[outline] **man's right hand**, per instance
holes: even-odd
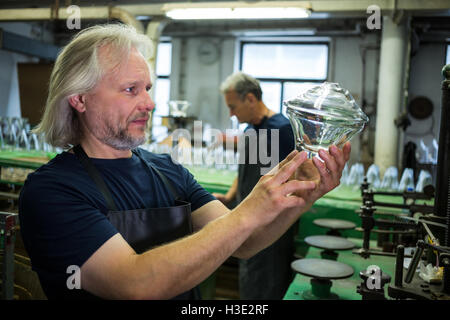
[[[294,194],[301,190],[303,195],[309,190],[313,190],[316,186],[315,182],[309,181],[288,180],[300,165],[307,160],[307,156],[306,152],[293,151],[283,163],[273,169],[267,174],[260,178],[260,179],[251,192],[241,203],[235,210],[240,212],[254,226],[258,227],[266,225],[270,223],[278,216],[280,212],[288,208],[307,206],[305,199]]]

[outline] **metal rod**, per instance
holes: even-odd
[[[402,287],[403,281],[403,271],[404,251],[404,247],[403,245],[399,245],[398,247],[397,245],[397,252],[395,270],[395,286],[398,287]]]
[[[427,224],[422,221],[420,221],[423,225],[431,240],[433,244],[438,245],[439,245],[439,240],[435,238],[433,234],[429,228],[428,228]]]
[[[416,222],[417,223],[421,222],[423,224],[438,226],[446,229],[448,228],[447,225],[431,221],[409,217],[399,217],[400,219],[404,219]]]
[[[414,254],[409,266],[408,271],[405,278],[405,283],[411,283],[412,280],[416,271],[417,267],[424,250],[423,241],[424,240],[419,240],[417,244],[416,252]]]

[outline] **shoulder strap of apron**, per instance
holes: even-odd
[[[138,156],[143,163],[145,163],[150,170],[154,170],[160,178],[164,184],[170,191],[176,200],[182,200],[178,193],[171,182],[167,179],[167,177],[163,174],[155,167],[150,163],[144,159],[136,149],[132,150],[132,152]]]
[[[86,170],[91,178],[93,179],[99,190],[103,195],[105,199],[107,206],[110,211],[117,211],[117,208],[111,194],[99,172],[92,163],[87,155],[81,146],[82,145],[78,145],[73,148],[74,152],[83,166]]]

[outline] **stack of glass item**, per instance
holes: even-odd
[[[30,125],[27,118],[17,117],[0,117],[0,149],[4,151],[28,151],[57,152],[61,152],[62,150],[58,148],[54,148],[45,142],[43,135],[38,135],[30,131]]]

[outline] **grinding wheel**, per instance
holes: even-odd
[[[341,230],[354,229],[356,226],[356,224],[350,221],[343,220],[337,219],[316,219],[312,222],[316,225],[321,227],[330,229],[335,230]]]
[[[357,226],[353,222],[344,220],[336,219],[317,219],[312,222],[316,225],[323,228],[329,229],[326,233],[326,235],[337,236],[341,237],[342,236],[339,230],[344,230],[353,229]]]
[[[304,241],[309,245],[317,248],[329,250],[347,250],[352,249],[356,246],[354,243],[344,238],[340,237],[324,235],[318,235],[306,237]]]
[[[320,259],[305,258],[294,261],[291,264],[291,268],[298,273],[307,276],[318,279],[328,280],[339,279],[344,279],[350,277],[354,274],[353,268],[346,264],[340,262],[328,260]]]
[[[305,290],[302,294],[303,299],[308,300],[335,300],[340,299],[338,295],[331,292],[331,288],[332,284],[331,279],[344,279],[352,276],[354,272],[353,268],[345,264],[339,262],[320,259],[311,259],[303,259],[297,260],[291,263],[291,268],[298,273],[307,276],[312,277],[311,281],[311,290]]]

